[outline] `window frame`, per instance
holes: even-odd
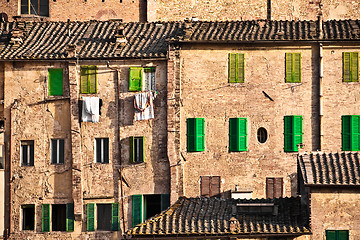
[[[244,83],[245,81],[245,54],[243,53],[228,53],[228,82],[231,83]]]
[[[65,139],[51,139],[50,143],[51,145],[51,152],[50,156],[51,160],[51,164],[64,164],[65,162]],[[53,152],[54,148],[53,141],[57,141],[56,142],[57,149],[56,147],[57,152],[56,156],[56,161],[54,161],[53,156]],[[59,148],[62,141],[62,147],[63,151],[62,158],[63,159],[59,159],[61,155],[60,154],[61,148]],[[62,160],[62,163],[61,161]]]
[[[301,64],[302,60],[301,51],[300,53],[296,52],[297,53],[285,53],[285,82],[288,83],[301,83]],[[298,77],[296,76],[297,72],[298,70]]]
[[[287,115],[289,116],[284,116],[284,151],[287,152],[298,152],[299,150],[298,144],[303,144],[303,116],[301,115]],[[300,134],[298,131],[300,127]],[[300,137],[301,141],[299,143],[299,139]],[[300,126],[298,125],[296,124],[300,124]],[[299,122],[300,120],[301,124]]]
[[[20,143],[20,158],[21,166],[34,166],[34,162],[35,148],[35,141],[33,140],[21,140]],[[27,161],[25,164],[24,160],[23,151],[24,151],[23,147],[25,146],[29,146],[31,147],[27,147]],[[32,150],[32,154],[31,156],[31,152]]]
[[[108,164],[110,161],[110,143],[109,138],[95,138],[94,141],[94,161],[95,163]],[[101,153],[100,151],[101,158],[99,160],[98,157],[98,145],[97,141],[99,141],[99,139],[101,143],[100,148]],[[104,141],[106,145],[107,143],[107,149],[104,145]]]
[[[201,176],[200,179],[200,196],[203,197],[211,197],[219,195],[221,192],[221,176]],[[205,190],[208,189],[208,191]]]
[[[128,90],[129,92],[150,91],[155,91],[156,89],[156,67],[154,66],[147,66],[143,67],[129,67],[129,83]],[[150,75],[150,81],[146,76]]]
[[[35,229],[36,214],[35,213],[35,204],[25,204],[21,205],[21,231],[34,231]],[[25,229],[25,214],[24,209],[26,209],[27,208],[32,208],[34,212],[33,213],[33,224],[32,229]]]
[[[342,55],[342,78],[342,82],[359,82],[359,52],[343,52]],[[352,62],[354,61],[354,55],[356,55],[356,63]],[[348,71],[348,76],[346,76],[346,74]],[[356,69],[354,70],[353,68],[355,67]],[[347,63],[348,60],[348,65]]]
[[[130,162],[133,163],[141,163],[145,162],[145,137],[143,136],[131,136],[130,139],[130,144],[129,148],[130,152]],[[142,145],[141,143],[142,140]],[[135,143],[138,142],[137,144]],[[137,149],[136,147],[137,145]]]
[[[81,65],[80,68],[80,93],[83,94],[97,94],[98,92],[98,69],[97,65]],[[90,82],[94,79],[91,79],[92,74],[96,75],[95,76],[95,83],[93,83],[94,86],[92,87],[92,83]],[[86,90],[85,87],[85,80],[86,82]],[[94,71],[94,73],[89,72],[91,71]]]
[[[247,118],[241,117],[243,118],[229,118],[229,152],[245,152],[248,150],[247,147]]]
[[[48,84],[47,82],[48,88],[48,96],[56,97],[60,96],[64,96],[64,73],[63,68],[48,68]],[[53,89],[53,86],[60,82],[58,78],[57,80],[54,74],[57,74],[57,72],[61,72],[61,95],[60,93],[56,93],[56,90]],[[51,79],[54,78],[53,80]]]
[[[186,121],[187,127],[187,152],[204,152],[205,150],[205,118],[187,118],[187,123]]]
[[[37,4],[37,9],[33,9],[33,10],[37,10],[32,13],[31,4],[32,6],[32,0],[25,0],[24,1],[28,2],[25,4],[27,5],[23,5],[23,0],[20,0],[20,4],[19,9],[21,15],[32,15],[36,16],[49,17],[49,0],[36,0]],[[41,14],[41,6],[45,6],[46,8],[46,14]],[[28,9],[27,10],[26,12],[23,12],[23,7]]]
[[[345,240],[349,240],[349,230],[325,230],[325,236],[326,240]],[[344,238],[340,238],[340,233],[344,233],[346,234],[345,239]],[[329,236],[332,231],[334,235],[335,236]]]
[[[340,118],[342,119],[342,126],[341,124],[342,133],[341,131],[342,137],[342,151],[360,151],[360,115],[344,115]],[[353,127],[356,123],[357,127]],[[348,147],[346,142],[346,141],[348,141]],[[358,132],[355,131],[357,130]]]
[[[74,220],[75,222],[74,213],[74,204],[72,203],[67,203],[65,204],[42,204],[41,209],[41,231],[44,232],[53,232],[52,228],[53,222],[52,224],[53,214],[53,205],[65,205],[65,219],[66,217],[65,226],[66,230],[57,230],[54,232],[73,232],[74,230]]]
[[[279,198],[283,197],[284,187],[284,182],[282,177],[267,177],[266,180],[266,187],[265,185],[266,191],[266,198]]]
[[[86,206],[86,231],[90,232],[97,231],[119,231],[120,227],[119,214],[119,203],[87,203]],[[105,205],[107,204],[111,205],[111,230],[102,230],[104,229],[99,230],[98,227],[98,220],[97,222],[98,216],[98,205]]]

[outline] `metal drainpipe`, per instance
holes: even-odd
[[[319,128],[320,140],[319,144],[320,152],[323,148],[323,129],[322,125],[323,115],[323,46],[321,42],[319,45]]]

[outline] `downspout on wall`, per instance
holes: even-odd
[[[323,82],[324,78],[323,73],[323,44],[319,42],[319,151],[323,150],[323,128],[322,124],[323,120],[323,100],[324,102],[323,95]],[[320,39],[324,38],[323,37],[323,23],[322,16],[323,15],[319,16],[319,29]]]

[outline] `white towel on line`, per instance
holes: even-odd
[[[83,101],[82,112],[82,122],[99,122],[99,97],[82,97]]]

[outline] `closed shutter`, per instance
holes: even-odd
[[[89,93],[97,93],[97,66],[89,66],[88,69],[88,79],[89,89]]]
[[[245,78],[245,65],[244,54],[238,54],[238,82],[239,82],[243,83]]]
[[[163,211],[167,209],[170,205],[170,194],[161,194],[161,211]]]
[[[90,93],[88,85],[88,67],[86,66],[81,66],[81,93],[83,94]]]
[[[351,82],[351,53],[349,52],[343,52],[343,82]]]
[[[201,190],[201,196],[206,197],[210,197],[210,177],[208,176],[201,176],[201,182],[200,186]]]
[[[189,152],[200,151],[204,151],[205,149],[205,125],[204,118],[190,118],[188,119],[187,120],[187,149]]]
[[[301,54],[299,53],[293,53],[293,82],[298,83],[302,82],[301,81]]]
[[[42,207],[42,232],[49,232],[50,230],[50,204],[43,204]]]
[[[293,82],[297,83],[301,82],[301,53],[286,53],[285,56],[285,78],[286,82]]]
[[[326,230],[326,240],[337,240],[336,237],[336,231],[334,230]]]
[[[342,150],[345,151],[351,151],[351,134],[352,116],[342,116]]]
[[[228,72],[229,81],[230,83],[234,83],[237,82],[237,54],[231,53],[229,53],[228,58],[229,58],[228,62],[229,74]]]
[[[95,205],[94,203],[91,203],[87,204],[87,231],[95,231]]]
[[[230,118],[229,121],[229,150],[232,151],[247,151],[247,119],[245,118]]]
[[[130,67],[129,70],[129,91],[141,91],[142,89],[142,74],[143,68],[139,67]]]
[[[337,233],[337,240],[349,240],[349,231],[347,230],[338,230]]]
[[[278,198],[282,197],[283,189],[283,179],[281,178],[274,178],[274,198]]]
[[[286,78],[286,82],[293,82],[292,74],[293,72],[293,54],[291,53],[286,53],[285,56],[286,56],[285,63],[285,68],[286,74],[285,72]]]
[[[219,195],[220,193],[220,176],[213,176],[211,177],[210,178],[210,197],[213,196]]]
[[[352,52],[351,55],[351,82],[358,82],[359,80],[359,57],[358,52]]]
[[[73,203],[69,203],[67,204],[66,205],[66,231],[70,232],[74,231],[74,205]]]
[[[296,151],[298,151],[298,144],[304,143],[303,142],[303,117],[301,116],[293,116],[293,139],[294,137],[293,143],[294,141],[293,149]]]
[[[133,227],[143,222],[143,208],[144,200],[143,195],[133,195],[132,199],[133,201]]]
[[[266,178],[266,198],[273,198],[274,196],[274,178]]]
[[[355,115],[353,116],[352,117],[351,134],[351,150],[354,151],[360,151],[360,138],[359,140],[360,134],[360,117],[359,115]]]
[[[118,231],[119,229],[119,204],[117,203],[112,203],[112,219],[111,223],[112,223],[111,227],[112,231]]]
[[[284,119],[284,151],[287,152],[297,152],[298,150],[298,144],[304,143],[303,142],[303,129],[302,124],[303,126],[303,120],[302,116],[285,116]]]
[[[360,116],[358,115],[348,115],[346,116],[342,116],[342,150],[345,151],[360,151]]]
[[[63,95],[63,69],[48,69],[48,80],[49,78],[48,85],[48,95],[51,96],[59,96]]]

